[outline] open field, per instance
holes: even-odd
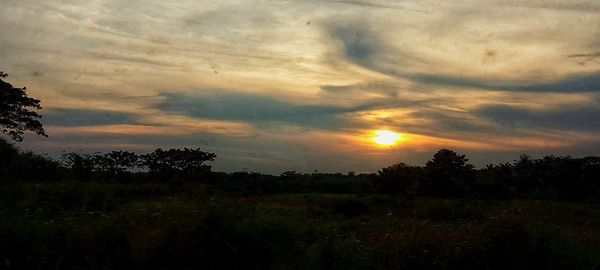
[[[178,191],[174,191],[164,184],[114,184],[71,182],[52,183],[16,183],[0,185],[0,268],[10,269],[351,269],[593,269],[600,261],[600,204],[533,200],[494,200],[444,199],[424,197],[408,198],[402,196],[314,193],[256,195],[229,191],[218,185],[187,183]]]

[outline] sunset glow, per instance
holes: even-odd
[[[373,140],[376,144],[384,146],[391,146],[395,145],[400,141],[402,140],[402,135],[388,130],[377,130],[376,132],[375,130],[375,135],[373,138]]]
[[[29,150],[37,149],[57,157],[67,148],[85,152],[108,151],[119,145],[135,145],[140,152],[176,147],[201,147],[218,155],[214,168],[232,172],[242,168],[273,173],[289,170],[306,171],[374,171],[401,155],[405,162],[420,164],[440,148],[450,148],[468,153],[476,165],[509,161],[519,153],[590,155],[600,152],[600,51],[599,40],[600,2],[582,0],[557,2],[533,0],[437,1],[346,0],[306,1],[152,1],[92,0],[70,1],[36,0],[6,0],[0,9],[1,70],[9,74],[8,81],[18,87],[27,87],[29,95],[42,101],[41,119],[50,137],[29,137],[19,147]],[[93,143],[104,147],[84,147]]]

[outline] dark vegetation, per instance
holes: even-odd
[[[59,161],[30,152],[22,152],[6,140],[0,140],[0,170],[4,183],[27,181],[49,182],[70,181],[125,184],[165,183],[173,188],[183,185],[185,181],[209,185],[230,193],[261,195],[284,193],[309,193],[366,194],[381,194],[408,197],[423,196],[447,198],[484,199],[527,199],[596,202],[600,199],[600,157],[575,158],[568,156],[546,156],[538,160],[523,154],[512,163],[492,164],[476,170],[466,157],[448,149],[439,150],[425,166],[415,166],[399,163],[383,168],[376,173],[366,174],[346,173],[298,173],[294,171],[287,171],[278,176],[268,175],[255,172],[239,172],[229,173],[213,172],[206,162],[213,161],[217,156],[213,153],[204,152],[200,149],[157,149],[150,153],[142,155],[126,151],[114,151],[107,153],[83,154],[72,152],[64,154]]]
[[[492,165],[478,169],[469,164],[465,156],[446,149],[439,150],[424,167],[398,163],[371,174],[334,174],[285,172],[278,176],[249,172],[222,173],[212,171],[207,163],[215,159],[217,155],[197,149],[159,149],[144,155],[123,151],[90,154],[65,153],[59,161],[20,149],[0,138],[0,269],[598,269],[600,261],[600,157],[581,158],[550,156],[538,159],[523,155],[511,163]],[[24,130],[44,134],[40,124],[26,124],[40,118],[23,107],[9,105],[21,111],[0,115],[14,120],[0,122],[1,130],[15,140],[20,140]],[[1,90],[20,91],[12,87]]]
[[[0,132],[7,134],[13,139],[19,141],[23,141],[23,135],[25,131],[31,131],[39,135],[47,136],[40,121],[41,116],[37,113],[28,108],[37,109],[41,109],[40,100],[35,99],[28,97],[25,87],[21,88],[14,87],[13,85],[2,80],[9,75],[1,71],[0,72]]]
[[[212,172],[206,162],[213,160],[216,155],[196,149],[157,150],[145,155],[122,151],[98,154],[65,153],[60,161],[17,149],[7,141],[0,141],[0,268],[17,269],[323,269],[591,269],[600,262],[600,220],[599,187],[600,163],[597,157],[578,158],[549,156],[538,160],[524,155],[510,164],[491,165],[476,170],[464,156],[449,150],[439,150],[424,167],[400,163],[382,169],[376,174],[335,174],[286,172],[278,176],[249,172],[222,173]]]

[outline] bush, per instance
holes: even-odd
[[[352,199],[350,200],[344,200],[335,202],[331,207],[333,214],[341,214],[347,217],[354,217],[362,215],[369,213],[369,209],[367,205],[362,202],[357,200]]]

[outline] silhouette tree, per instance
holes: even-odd
[[[84,181],[88,181],[92,180],[94,171],[97,171],[95,158],[91,155],[87,154],[81,154],[73,152],[63,153],[61,163],[62,166],[67,169],[73,174],[72,176],[77,180]]]
[[[19,150],[13,145],[0,137],[0,175],[4,176],[8,178],[10,177],[16,164],[15,162],[19,155]]]
[[[539,189],[542,185],[538,176],[537,173],[539,165],[539,160],[535,160],[530,156],[525,154],[521,154],[518,159],[513,161],[513,167],[516,173],[516,182],[518,191],[521,196],[526,196],[533,193],[537,189]]]
[[[378,179],[375,184],[375,187],[378,192],[389,194],[402,194],[413,195],[416,190],[417,185],[422,179],[423,171],[422,167],[414,166],[410,166],[402,162],[383,168],[378,171]]]
[[[0,138],[0,182],[7,180],[30,181],[54,181],[60,179],[58,174],[59,168],[59,163],[45,156],[36,154],[30,151],[23,151],[4,139]]]
[[[44,130],[42,124],[39,120],[41,116],[28,108],[41,109],[40,102],[39,100],[28,97],[26,92],[26,88],[17,88],[1,79],[6,78],[8,75],[0,70],[0,130],[1,132],[9,135],[14,141],[22,141],[24,132],[27,131],[31,131],[39,135],[47,137],[47,135]]]
[[[506,198],[515,192],[514,182],[515,174],[513,167],[511,163],[500,163],[496,165],[492,164],[486,165],[486,168],[478,170],[471,186],[471,195],[480,198]]]
[[[463,195],[467,193],[469,188],[469,185],[473,177],[473,172],[474,166],[467,163],[468,159],[464,155],[460,155],[451,150],[446,149],[442,149],[435,153],[432,160],[427,162],[425,168],[425,182],[422,186],[424,192],[428,194],[433,195],[448,195],[452,196]]]
[[[163,150],[159,148],[154,151],[154,152],[141,156],[142,162],[149,170],[152,173],[171,178],[176,178],[181,176],[190,178],[191,177],[199,177],[205,172],[210,171],[211,166],[204,164],[208,161],[212,161],[216,158],[216,154],[201,151],[201,149],[191,149],[187,148],[181,149],[175,149]]]
[[[137,167],[139,158],[138,155],[132,152],[124,151],[114,151],[101,155],[96,155],[94,158],[96,162],[98,167],[105,173],[112,177],[116,177],[124,174],[129,169]]]

